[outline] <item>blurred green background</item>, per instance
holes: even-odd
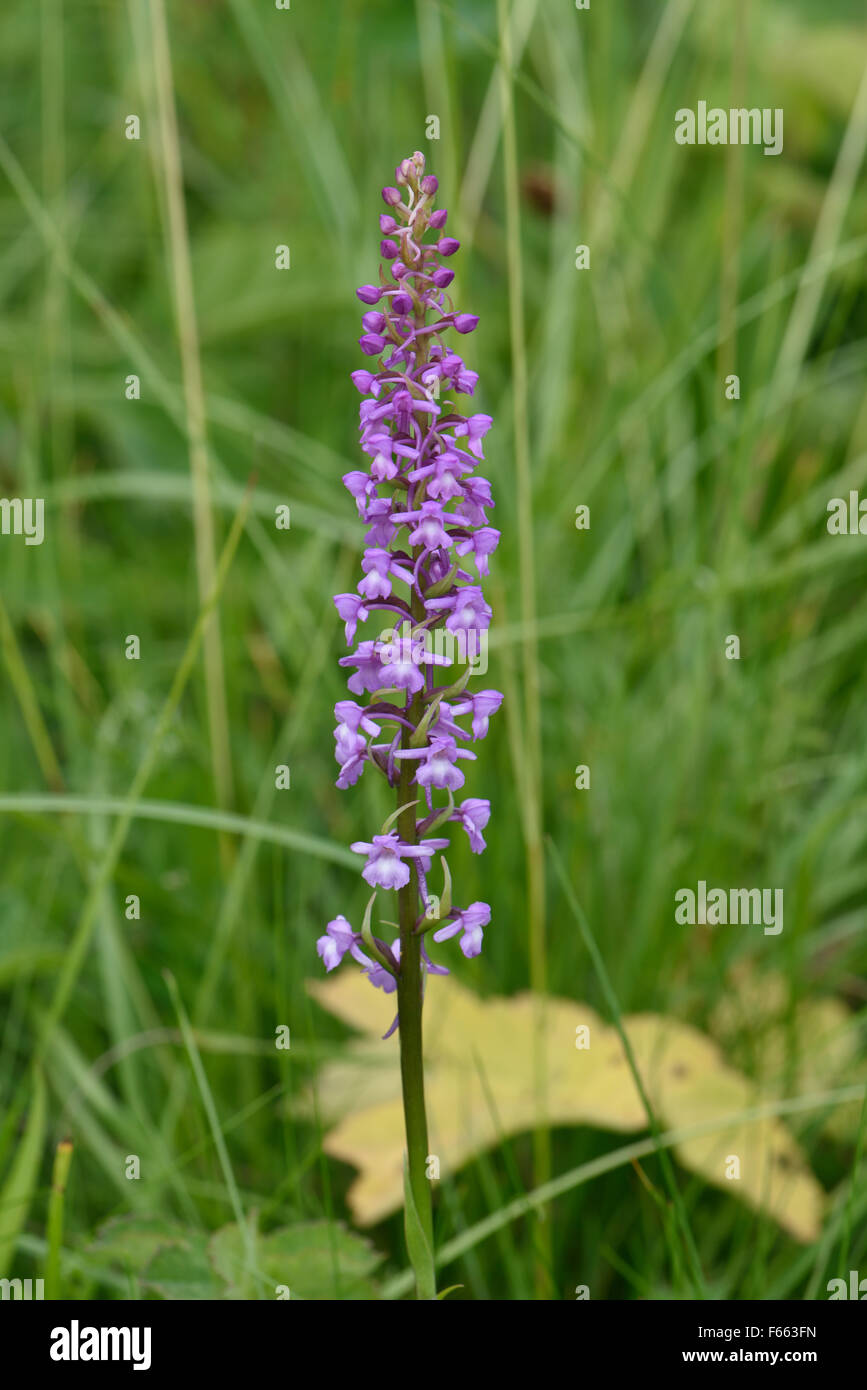
[[[547,845],[552,840],[602,955],[620,1010],[663,1013],[715,1037],[763,1096],[850,1087],[864,1078],[867,750],[865,539],[827,534],[826,503],[866,484],[867,26],[858,0],[595,3],[515,0],[505,82],[497,5],[479,0],[272,5],[263,0],[9,1],[0,20],[0,495],[46,498],[45,544],[0,536],[0,1096],[0,1273],[39,1276],[62,1243],[48,1207],[53,1149],[74,1139],[57,1287],[68,1297],[223,1296],[201,1270],[208,1235],[255,1210],[263,1231],[307,1230],[323,1269],[305,1296],[382,1297],[406,1262],[399,1214],[366,1233],[383,1261],[349,1236],[351,1167],[326,1159],[310,1081],[351,1033],[308,998],[317,935],[339,911],[358,924],[366,896],[347,844],[371,834],[392,808],[383,784],[336,791],[332,731],[344,638],[330,596],[355,585],[362,531],[340,474],[357,466],[358,285],[376,277],[380,191],[400,157],[423,149],[457,237],[455,302],[482,319],[464,354],[481,379],[472,405],[496,420],[485,446],[503,536],[488,589],[494,612],[487,679],[508,696],[468,780],[468,794],[492,799],[487,854],[451,853],[458,902],[487,899],[494,913],[481,959],[447,958],[461,982],[486,997],[540,986],[613,1015]],[[541,1243],[535,1217],[511,1220],[443,1271],[465,1299],[569,1297],[580,1282],[597,1298],[824,1297],[826,1280],[867,1264],[862,1118],[829,1127],[830,1101],[789,1121],[828,1200],[819,1238],[800,1244],[769,1219],[675,1164],[680,1219],[658,1157],[621,1164],[559,1197]],[[444,1179],[437,1198],[437,1243],[459,1236],[549,1175],[574,1171],[622,1141],[582,1126],[555,1130],[546,1146],[519,1134]],[[673,892],[697,884],[784,887],[786,929],[676,927]],[[785,151],[675,144],[674,111],[698,103],[784,108]],[[174,701],[201,604],[253,471],[257,480],[212,624]],[[767,1074],[765,1004],[781,980],[782,1075]],[[522,407],[527,406],[530,509],[520,489]],[[835,1024],[815,1042],[809,1008],[831,999]],[[503,96],[513,98],[518,148],[503,140]],[[722,1017],[748,979],[752,990],[728,1034]],[[145,804],[127,826],[117,806],[133,787]],[[339,1242],[362,1284],[339,1279]],[[699,1282],[684,1253],[684,1220],[698,1256]],[[291,1050],[274,1051],[276,1025],[291,1026]],[[545,840],[534,842],[531,808],[538,796]],[[519,342],[509,315],[520,297],[526,314]],[[576,765],[590,765],[591,789],[575,790]],[[141,1181],[125,1176],[126,1156],[141,1156]],[[727,635],[740,636],[740,661],[725,659]],[[274,789],[279,764],[291,767],[291,789]],[[575,530],[577,505],[590,506],[590,530]],[[275,528],[275,506],[286,503],[292,528]],[[154,1257],[169,1270],[141,1279]]]

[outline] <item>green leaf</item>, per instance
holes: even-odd
[[[159,1293],[165,1300],[219,1300],[226,1296],[225,1290],[215,1277],[208,1260],[208,1241],[205,1233],[189,1233],[182,1242],[165,1246],[158,1250],[144,1270],[141,1280],[145,1287]]]
[[[226,1298],[275,1298],[278,1287],[288,1287],[291,1299],[314,1300],[372,1300],[379,1296],[370,1276],[384,1258],[369,1241],[336,1223],[318,1221],[280,1228],[256,1239],[256,1262],[261,1279],[249,1270],[242,1234],[236,1224],[227,1225],[212,1236],[209,1246],[209,1257],[213,1270],[227,1285]]]
[[[179,1245],[183,1246],[188,1242],[189,1232],[178,1223],[153,1214],[132,1214],[113,1218],[100,1226],[87,1251],[107,1264],[115,1265],[138,1277],[146,1265],[162,1247]]]
[[[415,1273],[418,1299],[425,1301],[435,1300],[436,1296],[435,1271],[432,1251],[421,1222],[409,1179],[408,1168],[404,1161],[404,1221],[407,1249],[411,1265]]]
[[[6,1277],[12,1261],[18,1236],[23,1228],[38,1179],[38,1172],[44,1144],[46,1119],[46,1087],[41,1071],[34,1071],[33,1097],[27,1124],[5,1184],[0,1193],[0,1277]]]

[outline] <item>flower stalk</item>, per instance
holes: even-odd
[[[369,764],[385,777],[396,796],[396,808],[370,842],[354,842],[351,849],[365,857],[361,875],[374,891],[358,933],[342,915],[329,923],[316,948],[329,972],[350,953],[373,985],[397,996],[398,1013],[385,1037],[398,1030],[406,1134],[405,1211],[407,1242],[419,1299],[435,1298],[432,1203],[424,1087],[422,1015],[427,976],[450,973],[428,955],[425,933],[437,944],[459,935],[461,952],[469,959],[479,954],[491,907],[479,901],[462,910],[453,907],[451,874],[443,857],[443,897],[429,894],[427,880],[435,853],[450,846],[444,832],[462,826],[474,854],[482,852],[491,803],[475,797],[456,804],[454,793],[466,783],[461,761],[475,761],[477,755],[463,744],[482,740],[503,697],[499,691],[468,688],[492,618],[481,587],[500,533],[488,524],[487,509],[494,506],[489,482],[476,472],[491,417],[461,414],[453,397],[473,394],[478,378],[445,338],[452,333],[467,335],[477,327],[477,316],[456,312],[447,292],[455,273],[442,263],[460,247],[455,238],[440,235],[448,214],[434,206],[438,186],[419,152],[396,167],[396,186],[383,189],[379,284],[364,285],[356,292],[364,307],[360,348],[379,368],[352,372],[353,383],[364,398],[360,408],[361,448],[371,461],[367,470],[349,472],[343,480],[368,528],[357,591],[334,597],[350,645],[360,624],[381,612],[401,623],[361,642],[339,664],[350,669],[348,691],[367,701],[340,700],[335,707],[338,787],[354,786]],[[390,945],[373,934],[372,915],[379,889],[398,895],[398,936]],[[466,663],[460,674],[448,669]]]

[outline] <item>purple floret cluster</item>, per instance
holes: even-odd
[[[446,340],[475,330],[478,317],[455,311],[448,291],[455,274],[447,264],[460,243],[443,233],[448,212],[435,208],[437,178],[424,172],[424,155],[417,153],[397,166],[396,185],[383,188],[379,282],[356,291],[365,309],[359,343],[371,366],[351,373],[360,395],[360,442],[369,467],[346,474],[343,480],[368,530],[357,591],[334,597],[349,646],[356,642],[357,625],[380,619],[380,636],[363,639],[339,663],[348,669],[349,698],[335,705],[338,787],[352,787],[370,765],[397,790],[398,809],[371,840],[350,846],[364,859],[361,875],[374,890],[361,930],[356,932],[342,915],[329,923],[316,948],[329,972],[349,953],[362,965],[372,984],[391,994],[400,974],[401,937],[389,944],[373,935],[370,923],[377,889],[413,894],[410,930],[439,942],[458,935],[464,956],[478,956],[491,908],[479,901],[460,911],[452,905],[450,869],[441,858],[444,886],[439,897],[429,894],[427,881],[436,854],[451,843],[444,835],[454,824],[466,833],[472,851],[482,852],[491,803],[475,796],[456,801],[465,784],[465,765],[477,756],[466,744],[483,739],[503,697],[496,689],[469,690],[469,681],[485,652],[491,615],[481,584],[501,534],[487,523],[492,501],[490,483],[477,470],[492,417],[460,412],[453,398],[473,395],[478,378]],[[449,973],[431,960],[422,941],[421,957],[430,973]]]

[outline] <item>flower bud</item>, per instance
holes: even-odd
[[[366,333],[359,340],[359,344],[365,355],[374,356],[382,352],[387,341],[383,335],[374,333]]]

